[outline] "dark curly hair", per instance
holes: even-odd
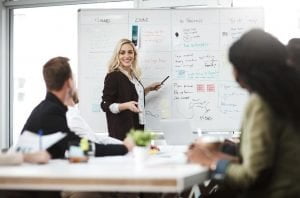
[[[273,36],[259,29],[253,29],[246,33],[230,47],[229,54],[229,60],[238,73],[238,80],[246,84],[247,88],[250,92],[254,92],[258,94],[268,103],[275,114],[281,119],[291,123],[294,127],[299,128],[300,124],[300,74],[295,68],[287,66],[286,62],[287,58],[287,52],[286,47]]]
[[[300,38],[292,38],[294,39],[290,39],[287,45],[288,61],[289,65],[292,66],[296,67],[296,68],[300,69]]]

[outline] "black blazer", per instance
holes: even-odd
[[[138,102],[138,95],[135,88],[135,85],[129,80],[127,76],[120,71],[115,71],[106,75],[104,83],[103,95],[102,98],[101,107],[104,112],[106,112],[107,123],[109,135],[112,137],[122,140],[125,138],[130,129],[134,128],[137,129],[143,129],[144,126],[140,125],[139,122],[138,113],[135,113],[129,110],[125,110],[117,114],[114,114],[110,111],[109,106],[114,103],[122,103],[132,101]]]
[[[45,99],[36,107],[34,109],[25,124],[22,131],[27,130],[36,133],[41,129],[44,135],[52,134],[59,131],[63,132],[68,135],[60,141],[53,145],[48,149],[47,149],[50,154],[52,158],[64,158],[64,154],[68,147],[68,143],[71,141],[79,142],[81,138],[71,131],[67,125],[66,114],[67,108],[56,96],[49,92],[48,92]],[[122,155],[128,152],[127,148],[123,145],[110,145],[96,144],[96,156],[115,155]]]

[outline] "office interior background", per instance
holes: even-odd
[[[77,12],[79,8],[143,8],[143,0],[134,0],[130,1],[120,0],[16,0],[1,0],[0,3],[0,105],[0,148],[7,148],[16,141],[28,116],[34,107],[44,98],[46,93],[42,75],[42,65],[49,59],[55,56],[65,56],[71,58],[70,62],[76,79],[77,75],[77,63],[78,59],[77,50]],[[236,7],[263,6],[265,15],[264,18],[264,24],[265,30],[273,34],[282,42],[286,44],[290,38],[296,37],[300,37],[300,1],[296,0],[275,1],[269,0],[229,0],[231,1],[214,0],[218,2],[218,6],[232,6]],[[175,2],[171,0],[147,0],[147,2],[155,2],[150,6],[157,7],[171,7],[172,3],[168,6],[168,2]],[[182,0],[183,4],[179,6],[184,7],[186,1],[186,7],[195,7],[187,3],[192,1]]]

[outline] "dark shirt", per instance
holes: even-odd
[[[79,142],[81,138],[69,129],[66,118],[67,107],[52,93],[48,92],[45,99],[36,107],[34,109],[25,124],[22,131],[27,130],[37,134],[39,130],[42,130],[44,135],[52,134],[59,131],[63,132],[68,135],[53,145],[49,148],[47,150],[51,155],[52,158],[64,158],[65,151],[67,150],[69,142]],[[106,145],[100,144],[96,144],[95,156],[118,155],[122,155],[128,152],[127,148],[123,145],[112,145],[108,144]]]
[[[107,113],[106,114],[108,130],[110,136],[118,139],[123,140],[126,136],[130,129],[134,128],[135,129],[143,129],[143,126],[139,124],[138,114],[133,112],[129,110],[125,110],[117,114],[112,113],[109,108],[110,105],[114,103],[122,103],[132,101],[138,102],[138,95],[136,91],[135,85],[130,81],[126,75],[119,71],[115,71],[108,74],[107,75],[104,82],[104,86],[102,99],[101,106],[102,110]]]

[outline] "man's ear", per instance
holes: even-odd
[[[63,89],[72,89],[72,83],[71,85],[72,81],[70,77],[69,79],[65,81],[63,85]]]
[[[66,86],[69,88],[73,88],[74,87],[73,84],[73,80],[74,79],[70,78],[66,81]]]

